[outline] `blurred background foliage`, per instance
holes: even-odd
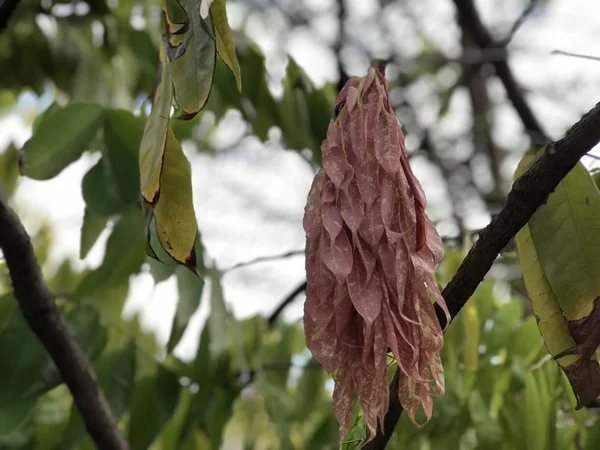
[[[69,259],[54,263],[47,258],[55,242],[50,225],[29,212],[35,252],[52,291],[98,374],[102,386],[132,449],[332,449],[338,447],[337,423],[331,411],[331,381],[305,348],[301,321],[282,321],[281,310],[302,292],[300,288],[269,316],[235,317],[222,291],[222,272],[205,250],[204,286],[184,268],[167,267],[145,258],[142,211],[137,206],[139,191],[135,170],[137,150],[155,81],[162,29],[160,4],[155,0],[23,0],[0,39],[0,115],[18,114],[34,128],[58,109],[72,107],[75,102],[98,105],[114,120],[112,133],[105,128],[87,144],[87,152],[101,152],[104,158],[87,172],[80,187],[86,204],[80,239],[80,258],[84,258],[104,230],[110,230],[103,258],[97,268],[81,267]],[[240,95],[230,70],[218,59],[211,96],[205,110],[190,122],[172,121],[176,135],[195,151],[217,155],[253,136],[298,153],[299,162],[318,168],[321,147],[339,85],[337,80],[315,83],[292,58],[273,56],[254,42],[245,25],[252,22],[272,26],[275,33],[314,33],[336,61],[341,81],[346,73],[361,75],[372,57],[391,58],[388,70],[392,100],[404,129],[411,160],[427,164],[445,200],[430,207],[447,245],[447,255],[438,272],[440,284],[445,285],[459,266],[471,232],[502,206],[516,162],[532,142],[514,116],[485,55],[474,54],[454,19],[450,2],[442,7],[443,22],[456,36],[454,43],[432,38],[426,7],[415,2],[366,2],[376,11],[360,24],[354,16],[357,2],[326,1],[228,0],[244,86]],[[515,254],[506,252],[447,331],[443,357],[448,393],[434,402],[434,418],[419,430],[403,415],[389,449],[600,449],[600,423],[594,406],[578,411],[568,383],[543,346],[523,285]],[[11,293],[10,280],[2,262],[0,310],[0,449],[86,449],[94,447],[57,371],[21,317]],[[122,315],[133,275],[149,271],[156,283],[176,279],[177,307],[166,343],[140,325],[139,317]],[[198,338],[197,352],[183,357],[174,351],[201,302],[209,302],[211,312]],[[0,176],[3,188],[11,197],[18,186],[18,145],[9,141],[0,155]],[[234,144],[220,145],[210,137],[234,110],[248,126],[234,132]],[[358,448],[366,433],[359,416],[343,448]],[[514,129],[512,140],[498,139],[499,112],[510,115]],[[547,127],[558,135],[577,117],[578,105],[572,106],[576,113]],[[515,16],[505,15],[494,26],[498,36],[506,35]],[[55,131],[76,136],[82,131],[66,122]],[[539,2],[538,15],[550,14],[553,1]],[[64,167],[80,156],[81,152],[64,159]],[[516,13],[529,2],[515,1]],[[36,108],[23,107],[34,98]],[[547,97],[551,87],[537,93]]]

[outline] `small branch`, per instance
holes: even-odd
[[[502,210],[482,232],[479,238],[462,263],[455,275],[442,292],[452,318],[454,318],[466,303],[491,267],[497,256],[513,237],[529,220],[538,207],[545,203],[548,197],[582,157],[600,142],[600,102],[567,132],[561,140],[548,144],[542,157],[525,173],[515,181],[507,199],[506,205]],[[402,411],[398,396],[398,389],[393,380],[390,386],[390,408],[384,420],[384,434],[379,431],[374,439],[363,446],[361,450],[379,450],[384,448],[391,437]],[[436,303],[436,313],[442,329],[447,325],[444,313]]]
[[[72,336],[67,323],[54,302],[54,298],[44,281],[29,237],[15,212],[8,205],[3,195],[0,198],[0,244],[9,269],[14,289],[14,293],[24,317],[54,361],[69,389],[89,433],[98,448],[110,450],[127,450],[128,445],[119,430],[115,419],[104,395],[97,383],[96,376],[84,352]]]
[[[496,74],[503,84],[507,92],[508,97],[512,103],[534,144],[539,145],[547,141],[546,134],[528,104],[506,60],[492,61]],[[458,13],[460,27],[468,33],[476,44],[483,50],[504,48],[503,44],[494,40],[489,32],[483,24],[476,10],[472,0],[454,0]]]
[[[586,156],[593,159],[598,160],[600,160],[600,156],[595,155],[588,153],[584,156]]]
[[[568,52],[556,49],[551,52],[552,55],[559,55],[573,57],[591,60],[598,61],[600,61],[600,57],[598,56],[588,55],[576,53]]]
[[[20,0],[0,0],[0,33],[6,29],[11,18],[13,14],[20,2]]]
[[[304,255],[305,251],[303,250],[293,250],[291,251],[277,255],[262,256],[245,262],[238,263],[222,271],[223,275],[233,270],[244,267],[265,262],[273,261],[274,260],[283,259],[295,256]]]
[[[333,50],[336,55],[338,64],[339,78],[337,89],[339,93],[341,90],[348,81],[349,77],[344,68],[341,58],[341,50],[344,42],[346,41],[345,22],[347,18],[347,12],[345,2],[345,0],[337,0],[338,14],[339,36],[336,44]]]
[[[507,37],[501,41],[502,46],[507,46],[510,42],[516,33],[529,17],[533,11],[537,6],[540,0],[531,0],[529,4],[523,11],[519,17],[515,22],[512,27]]]
[[[452,212],[452,216],[458,229],[458,241],[462,242],[467,233],[464,223],[463,217],[459,213],[459,199],[455,189],[451,186],[450,179],[452,175],[451,172],[439,158],[431,140],[429,130],[425,130],[423,139],[420,146],[427,155],[431,162],[437,165],[442,173],[444,180],[446,184],[451,202]]]
[[[308,283],[304,281],[295,289],[282,300],[278,306],[269,317],[267,321],[269,328],[273,327],[276,321],[285,309],[298,295],[305,291]]]

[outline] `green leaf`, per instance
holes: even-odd
[[[277,370],[266,370],[263,376],[270,384],[282,390],[286,390],[289,374],[289,368],[284,367],[286,364],[291,365],[291,360],[292,356],[295,352],[295,342],[298,330],[295,325],[280,323],[264,338],[263,347],[260,353],[260,361],[269,362],[275,361],[284,366]]]
[[[122,110],[108,110],[106,114],[104,130],[105,147],[103,153],[108,167],[108,171],[111,175],[111,181],[115,184],[124,203],[132,203],[137,202],[140,194],[140,183],[138,157],[137,153],[143,135],[144,125],[142,120],[134,116],[130,112]]]
[[[32,411],[36,404],[38,399],[36,396],[29,396],[22,399],[11,399],[10,401],[4,402],[0,408],[0,436],[10,433],[22,426],[32,414]]]
[[[79,259],[84,259],[95,243],[107,224],[109,218],[107,217],[97,216],[93,214],[86,207],[84,214],[83,222],[81,231]]]
[[[0,333],[0,435],[9,433],[17,428],[26,421],[37,402],[38,396],[46,390],[46,384],[42,377],[42,369],[46,360],[44,351],[36,337],[25,322],[20,312],[16,307],[16,299],[10,294],[0,298],[4,312]]]
[[[596,420],[595,424],[591,428],[588,432],[589,433],[585,444],[584,450],[595,450],[600,448],[600,420]]]
[[[528,449],[537,450],[542,450],[547,448],[547,423],[545,423],[545,419],[547,411],[543,407],[543,394],[540,392],[538,380],[531,372],[527,374],[526,381],[525,397],[522,406],[521,414],[524,433]]]
[[[174,99],[177,106],[184,114],[183,119],[191,119],[203,108],[207,101],[211,89],[215,67],[216,57],[216,46],[213,27],[210,16],[204,21],[200,15],[199,3],[194,0],[182,0],[180,3],[185,10],[188,20],[186,24],[176,31],[167,26],[167,43],[166,54],[170,64],[174,91]]]
[[[191,317],[199,307],[204,285],[204,281],[185,268],[181,267],[176,272],[179,297],[176,312],[173,321],[171,332],[167,346],[167,351],[170,352],[174,349],[183,335]]]
[[[479,355],[478,350],[480,343],[480,327],[477,309],[477,305],[472,297],[466,304],[462,311],[462,318],[464,342],[463,353],[463,361],[465,370],[471,372],[477,371],[479,363]]]
[[[217,267],[213,265],[210,271],[210,278],[211,282],[210,287],[210,314],[207,325],[210,331],[211,341],[210,349],[211,359],[217,359],[227,351],[227,338],[229,314],[224,300],[221,282],[221,274]]]
[[[26,142],[22,150],[24,157],[21,167],[22,174],[38,180],[47,180],[57,175],[67,166],[78,159],[98,132],[104,118],[104,109],[97,105],[81,103],[71,103],[63,108],[57,108],[40,122],[37,129],[30,140]]]
[[[172,33],[180,34],[185,28],[189,26],[189,20],[188,15],[182,5],[178,0],[162,0],[162,7],[165,13],[166,13],[165,18],[167,22],[167,28]]]
[[[518,356],[524,359],[525,364],[530,364],[534,363],[536,357],[539,355],[542,344],[540,334],[535,317],[529,316],[511,338],[508,349],[508,353],[511,357]]]
[[[498,310],[493,319],[493,325],[487,338],[487,346],[490,351],[494,351],[507,346],[512,335],[517,331],[519,323],[523,314],[523,306],[521,302],[513,301],[499,305]]]
[[[193,396],[187,416],[181,431],[180,439],[182,443],[193,429],[198,429],[203,430],[210,443],[210,447],[202,447],[216,449],[221,448],[224,429],[232,414],[233,410],[233,403],[237,397],[240,391],[239,387],[230,373],[220,373],[214,372],[210,381],[210,385],[200,385],[200,391]]]
[[[146,201],[153,203],[160,189],[160,177],[167,137],[167,132],[173,96],[173,90],[170,67],[166,59],[164,45],[160,46],[160,60],[161,74],[153,95],[153,104],[151,113],[145,125],[139,152],[139,160],[141,183],[141,192]]]
[[[269,416],[276,426],[280,442],[280,450],[292,450],[294,447],[290,438],[290,434],[289,419],[294,409],[294,403],[292,398],[288,392],[280,386],[271,383],[265,376],[265,372],[260,372],[256,377],[256,383],[264,397],[265,401],[265,406]]]
[[[279,124],[282,128],[283,140],[287,147],[294,149],[301,150],[305,148],[313,148],[317,145],[313,142],[310,126],[310,112],[304,94],[305,90],[303,89],[307,80],[304,74],[292,58],[288,58],[288,63],[286,75],[283,80],[283,97],[278,105],[280,121]]]
[[[134,389],[128,433],[128,439],[132,450],[146,450],[160,432],[175,410],[178,400],[180,389],[177,375],[158,365],[156,375],[146,376],[137,382]]]
[[[303,370],[298,382],[295,398],[296,404],[296,417],[300,420],[308,418],[316,409],[317,405],[323,403],[325,390],[325,382],[327,378],[325,371],[318,366],[314,366],[316,362],[312,357]]]
[[[183,152],[180,144],[171,130],[169,130],[167,140],[161,176],[161,183],[160,196],[154,210],[154,215],[156,219],[156,229],[162,248],[174,259],[181,264],[189,265],[193,262],[195,267],[195,254],[194,249],[197,233],[197,226],[193,203],[193,197],[191,179],[191,170],[189,162]]]
[[[160,436],[162,448],[162,450],[179,450],[180,448],[178,444],[180,440],[179,438],[187,416],[191,402],[193,396],[189,389],[182,389],[180,393],[179,400],[175,410],[168,422],[163,429]]]
[[[214,0],[210,8],[211,17],[214,25],[217,51],[225,63],[231,70],[235,77],[238,90],[241,91],[242,88],[241,73],[235,50],[235,46],[232,32],[227,19],[226,8],[226,0]]]
[[[114,179],[108,171],[108,165],[105,157],[102,157],[86,174],[82,181],[82,195],[86,204],[86,208],[92,213],[98,216],[109,216],[121,212],[126,206],[118,190],[118,186],[114,183]]]
[[[119,419],[129,408],[134,388],[136,361],[136,347],[134,339],[129,339],[126,343],[107,354],[103,355],[96,365],[96,370],[98,375],[99,383],[102,388],[114,414]]]
[[[46,120],[53,114],[57,111],[61,110],[62,108],[58,103],[54,102],[53,103],[40,114],[39,114],[34,118],[32,128],[32,134],[35,134],[39,128],[40,124]]]
[[[175,272],[178,266],[174,265],[169,265],[165,264],[154,258],[148,257],[146,261],[150,267],[150,272],[154,279],[155,283],[160,283],[166,280],[172,276]]]
[[[144,217],[140,210],[132,207],[122,214],[115,226],[107,242],[104,259],[100,267],[88,273],[82,280],[73,295],[76,299],[86,296],[97,296],[98,291],[102,291],[127,282],[131,274],[138,273],[145,259],[144,250]]]
[[[278,104],[274,99],[269,89],[266,78],[265,62],[264,57],[256,45],[249,45],[241,57],[241,63],[244,76],[242,83],[245,100],[249,101],[250,105],[246,107],[246,102],[241,102],[242,112],[251,124],[253,128],[254,133],[263,141],[267,139],[269,129],[278,123],[279,113]]]
[[[2,153],[0,153],[0,176],[2,180],[2,185],[6,196],[12,196],[17,183],[17,180],[19,176],[18,163],[18,153],[17,149],[13,143],[10,143]]]

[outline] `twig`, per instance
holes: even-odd
[[[463,65],[463,76],[464,84],[468,91],[471,102],[471,108],[472,122],[471,137],[475,152],[486,154],[489,158],[489,165],[492,177],[493,189],[487,193],[481,193],[491,211],[494,202],[490,201],[490,197],[496,196],[501,189],[501,182],[500,167],[502,157],[495,144],[492,136],[493,116],[490,115],[491,105],[487,84],[487,77],[483,70],[483,64],[474,64],[470,65]],[[469,32],[463,31],[462,40],[463,47],[465,51],[474,44]]]
[[[600,160],[600,156],[595,155],[588,153],[584,156],[586,156],[593,159],[598,160]]]
[[[128,445],[118,429],[117,424],[106,399],[97,382],[95,374],[84,352],[72,336],[67,323],[54,302],[54,298],[44,281],[29,237],[15,212],[9,207],[4,196],[0,194],[0,246],[3,251],[13,284],[15,296],[24,317],[54,361],[69,389],[88,431],[98,448],[110,450],[128,450]]]
[[[338,12],[339,36],[336,44],[333,49],[336,55],[337,59],[339,75],[339,79],[337,89],[339,93],[343,87],[348,81],[349,77],[344,68],[341,58],[341,52],[342,46],[346,39],[345,38],[346,34],[345,29],[345,22],[347,18],[347,12],[345,2],[345,0],[337,0]]]
[[[452,318],[454,318],[466,303],[491,267],[499,252],[508,244],[510,240],[529,220],[538,207],[545,203],[549,195],[587,152],[600,142],[600,102],[592,110],[582,117],[580,121],[571,128],[561,140],[548,144],[542,157],[525,173],[515,181],[507,199],[506,205],[485,229],[460,266],[456,274],[442,292]],[[383,435],[379,429],[375,438],[363,446],[361,450],[379,450],[384,448],[391,437],[402,411],[398,396],[398,388],[392,384],[390,390],[390,409],[385,418]],[[436,303],[436,313],[441,326],[446,327],[445,315]]]
[[[560,55],[573,57],[592,60],[596,61],[600,61],[600,57],[599,56],[595,56],[576,53],[568,52],[556,49],[551,52],[552,55]]]
[[[529,4],[523,11],[519,17],[512,26],[510,31],[507,37],[500,42],[504,46],[508,45],[516,33],[529,17],[539,2],[539,0],[531,0]]]
[[[20,2],[20,0],[0,0],[0,33],[6,29],[11,18],[13,14]]]
[[[305,291],[307,286],[307,282],[305,281],[302,283],[282,300],[278,306],[269,317],[267,321],[269,328],[273,327],[276,321],[288,305],[300,294]]]
[[[545,132],[530,108],[506,60],[492,61],[497,75],[503,84],[507,92],[508,97],[512,103],[527,131],[536,145],[540,145],[547,141],[547,136]],[[459,16],[459,23],[462,29],[468,32],[472,39],[482,50],[503,48],[503,44],[494,40],[482,22],[476,10],[472,0],[454,0]]]
[[[431,161],[438,166],[442,174],[447,187],[451,202],[452,210],[452,216],[458,228],[458,241],[461,243],[467,234],[463,218],[459,213],[459,200],[456,191],[450,183],[450,179],[452,175],[450,170],[445,165],[438,156],[430,137],[429,130],[425,130],[423,138],[421,142],[421,147]]]
[[[267,262],[280,259],[283,259],[295,256],[303,255],[306,252],[303,250],[293,250],[282,254],[265,256],[258,257],[254,259],[244,262],[238,263],[226,269],[222,270],[223,275],[233,270],[243,267],[260,263]]]

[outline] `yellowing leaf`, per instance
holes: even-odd
[[[534,313],[538,321],[538,326],[546,347],[551,355],[556,355],[576,344],[569,332],[567,323],[560,309],[556,296],[552,291],[539,260],[537,252],[531,236],[529,225],[525,225],[517,234],[515,238],[524,279],[527,291],[532,303]],[[577,361],[578,357],[570,355],[557,360],[562,367]]]
[[[555,357],[568,378],[578,399],[578,407],[583,406],[600,395],[600,367],[597,361],[592,359],[600,341],[597,333],[600,309],[600,243],[597,236],[600,231],[600,194],[587,170],[579,162],[560,183],[544,205],[537,210],[528,223],[516,236],[516,243],[525,282],[538,321],[538,325],[548,351]],[[527,154],[518,166],[517,175],[523,173],[542,153],[542,149],[537,155]]]
[[[140,147],[139,157],[141,184],[141,192],[146,201],[153,203],[160,189],[160,176],[162,167],[164,150],[166,143],[169,118],[173,95],[173,91],[169,66],[165,56],[164,44],[160,51],[161,73],[153,98],[153,107],[149,118],[146,123]]]
[[[180,263],[188,265],[191,261],[197,233],[197,227],[193,204],[191,177],[191,170],[190,165],[183,152],[180,144],[170,128],[168,131],[161,177],[160,182],[161,186],[159,199],[154,209],[154,213],[156,220],[156,228],[160,244],[169,255]]]
[[[219,55],[234,74],[238,91],[242,90],[241,72],[235,51],[234,39],[227,19],[226,8],[226,0],[214,0],[210,8],[211,17],[214,25],[217,51]]]
[[[579,163],[563,180],[549,197],[547,203],[538,209],[530,221],[530,227],[536,243],[544,244],[538,246],[538,253],[546,275],[553,290],[557,295],[563,313],[568,320],[577,320],[587,316],[592,312],[593,302],[600,294],[600,194],[586,169]]]

